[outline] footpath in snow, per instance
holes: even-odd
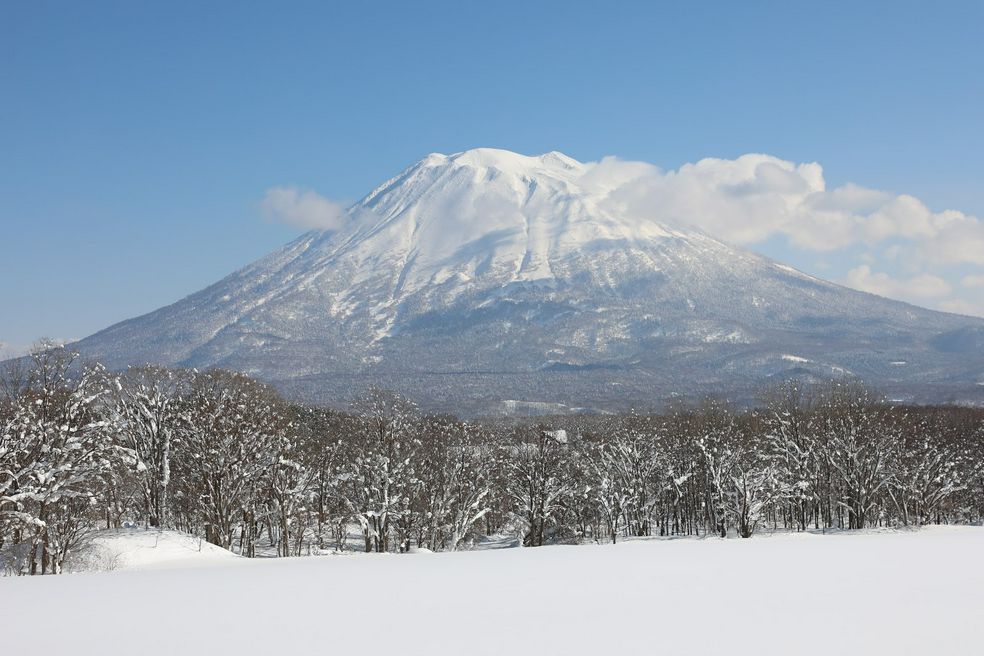
[[[441,554],[372,555],[249,561],[207,548],[199,552],[197,539],[173,537],[117,558],[117,572],[0,580],[0,645],[3,653],[77,654],[259,654],[263,653],[424,654],[828,654],[984,654],[979,622],[984,616],[984,527],[932,527],[917,531],[822,535],[775,535],[750,539],[654,540],[605,545],[511,549]]]

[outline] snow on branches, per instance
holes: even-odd
[[[769,391],[754,411],[710,403],[660,414],[552,417],[536,422],[494,421],[467,423],[450,416],[426,414],[398,393],[369,388],[346,411],[289,404],[273,388],[238,373],[141,367],[114,374],[80,361],[70,350],[46,344],[0,379],[0,555],[7,572],[57,573],[94,527],[127,524],[180,529],[248,557],[265,552],[282,556],[347,546],[352,535],[366,551],[456,550],[483,540],[527,545],[668,535],[750,536],[764,529],[817,530],[982,521],[984,504],[984,412],[967,408],[894,407],[855,382],[801,389],[790,382]]]

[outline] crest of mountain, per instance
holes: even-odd
[[[924,309],[847,289],[714,239],[696,229],[621,215],[588,166],[555,151],[533,158],[503,150],[477,149],[452,155],[432,154],[377,188],[352,207],[347,225],[337,232],[309,232],[281,249],[177,303],[111,327],[76,343],[81,352],[114,368],[149,362],[175,366],[232,368],[269,380],[293,398],[342,405],[369,384],[396,389],[419,401],[425,408],[466,414],[653,407],[676,397],[726,396],[748,401],[768,382],[789,377],[813,380],[855,375],[893,396],[920,401],[981,401],[984,390],[984,321]]]

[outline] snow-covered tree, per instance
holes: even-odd
[[[162,527],[168,525],[169,492],[171,479],[172,444],[184,426],[180,398],[181,385],[186,381],[173,371],[158,367],[130,368],[116,380],[114,400],[110,405],[114,430],[126,451],[131,465],[139,481],[144,517],[149,526]]]
[[[422,443],[419,453],[417,471],[421,481],[419,507],[422,544],[433,550],[442,549],[457,550],[475,525],[491,510],[489,502],[492,491],[492,471],[498,455],[493,445],[488,443],[488,436],[476,426],[440,417],[426,419],[421,428]]]
[[[506,483],[505,493],[510,501],[514,512],[525,524],[526,530],[523,540],[524,546],[542,546],[548,535],[548,530],[556,524],[565,502],[576,489],[576,484],[567,474],[570,454],[566,431],[550,430],[541,426],[534,426],[518,432],[516,441],[509,447],[509,454],[504,460]]]
[[[264,503],[262,493],[265,477],[274,458],[276,438],[287,420],[282,399],[268,387],[243,375],[217,370],[195,374],[188,394],[183,398],[180,436],[181,448],[174,464],[181,474],[181,493],[186,495],[208,542],[227,548],[232,548],[236,525],[240,527],[240,552],[248,556],[254,555]]]
[[[667,485],[668,462],[660,447],[657,433],[640,426],[640,420],[630,417],[612,425],[609,431],[589,452],[589,477],[590,495],[597,503],[611,540],[616,541],[623,519],[627,524],[631,535],[649,535],[653,510],[660,501],[660,495]]]
[[[789,382],[774,390],[770,395],[765,413],[765,438],[763,446],[769,451],[776,476],[776,481],[785,497],[789,512],[798,531],[806,530],[811,517],[818,523],[820,480],[823,474],[822,457],[816,435],[816,431],[806,396],[798,383]]]
[[[104,481],[109,471],[112,443],[107,421],[100,416],[99,402],[105,391],[101,367],[79,364],[77,353],[45,342],[31,353],[31,366],[27,382],[7,409],[0,436],[0,530],[10,534],[14,542],[30,544],[25,565],[28,573],[58,573],[71,550],[80,544],[92,527],[92,510],[104,487]]]
[[[416,407],[406,399],[392,392],[371,387],[354,403],[353,409],[359,418],[356,432],[349,436],[351,451],[347,462],[343,464],[339,473],[339,491],[347,506],[352,517],[356,519],[362,528],[366,551],[389,552],[392,524],[410,513],[410,502],[419,484],[419,479],[415,472],[413,458],[420,444],[416,429],[419,417]]]
[[[891,420],[890,413],[871,392],[859,384],[842,384],[833,387],[827,392],[821,406],[827,459],[834,473],[838,487],[834,493],[838,507],[847,513],[849,528],[864,528],[872,520],[886,490],[893,480],[897,443],[900,438],[899,426]]]
[[[270,465],[266,476],[276,531],[276,540],[278,555],[289,556],[292,552],[299,555],[301,551],[304,537],[305,504],[310,500],[311,487],[314,482],[317,471],[309,457],[311,453],[305,450],[299,425],[293,421],[287,421],[278,426],[273,435]]]
[[[717,521],[716,529],[722,538],[726,536],[728,526],[733,526],[742,538],[750,538],[765,516],[766,512],[779,495],[779,488],[775,468],[762,447],[739,429],[734,415],[725,411],[714,428],[701,439],[699,444],[703,457],[703,465],[709,486],[708,490],[714,510],[712,515]]]
[[[938,519],[945,503],[966,485],[962,472],[968,469],[957,444],[951,443],[948,427],[936,417],[906,417],[894,455],[894,473],[886,489],[897,512],[902,524],[928,524]]]

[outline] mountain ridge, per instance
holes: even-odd
[[[786,376],[813,379],[856,375],[903,398],[930,401],[957,399],[976,403],[984,389],[984,320],[940,313],[844,288],[720,241],[694,229],[623,214],[604,182],[592,178],[592,168],[556,151],[532,157],[495,149],[477,149],[451,155],[431,154],[374,189],[349,209],[350,221],[335,232],[310,232],[216,283],[169,306],[110,327],[76,343],[80,351],[115,368],[140,363],[239,369],[273,382],[290,395],[308,401],[342,403],[368,383],[391,387],[418,399],[426,408],[474,413],[498,412],[511,402],[615,409],[713,393],[747,398],[752,388]]]

